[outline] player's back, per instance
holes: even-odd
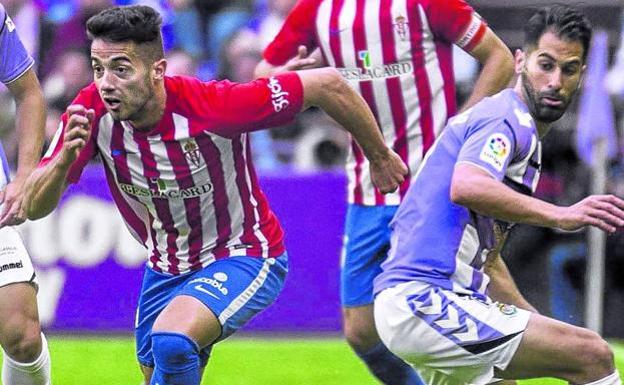
[[[533,192],[539,173],[539,144],[534,123],[521,99],[513,90],[508,89],[492,97],[484,99],[472,109],[451,119],[445,130],[425,159],[423,164],[391,224],[393,233],[389,258],[382,266],[383,271],[375,282],[375,293],[402,282],[418,280],[438,285],[447,289],[474,294],[484,294],[489,279],[482,271],[487,253],[494,245],[494,220],[451,202],[450,195],[451,182],[456,165],[463,162],[470,163],[491,173],[493,177],[518,190],[527,193]]]

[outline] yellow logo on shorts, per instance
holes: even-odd
[[[499,303],[497,306],[501,312],[502,313],[509,316],[513,315],[517,313],[517,309],[516,306],[512,305],[505,304]]]

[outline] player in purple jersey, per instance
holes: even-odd
[[[514,88],[505,90],[452,119],[426,158],[391,224],[393,232],[388,260],[382,265],[383,271],[375,280],[375,321],[381,338],[391,351],[416,367],[428,384],[486,384],[524,378],[555,377],[576,384],[621,385],[608,344],[597,333],[542,316],[522,297],[499,253],[512,223],[523,223],[572,231],[592,225],[612,234],[624,225],[624,201],[612,195],[591,196],[570,207],[559,207],[532,197],[538,181],[541,164],[541,140],[547,133],[551,123],[563,115],[579,85],[584,71],[591,30],[586,17],[567,5],[540,9],[527,23],[524,49],[516,51],[515,70],[519,76]]]
[[[18,165],[15,178],[10,180],[8,163],[4,151],[0,145],[0,155],[3,171],[0,176],[0,344],[4,351],[2,374],[2,382],[6,385],[44,385],[50,383],[50,359],[46,340],[41,331],[38,315],[36,293],[38,286],[32,263],[21,238],[13,226],[25,221],[25,213],[22,205],[25,181],[35,168],[39,159],[43,142],[45,115],[45,103],[41,89],[33,68],[34,61],[27,53],[17,34],[16,27],[0,3],[0,81],[6,85],[16,101],[16,126],[19,136]]]
[[[154,385],[198,385],[213,345],[231,335],[275,300],[283,285],[288,268],[281,228],[258,185],[249,150],[248,132],[282,124],[307,107],[314,105],[324,110],[353,134],[369,158],[375,185],[383,192],[392,192],[403,182],[407,169],[400,157],[387,147],[371,112],[362,98],[350,88],[335,69],[320,69],[284,74],[243,84],[222,81],[202,82],[194,78],[165,76],[166,68],[160,28],[162,20],[155,10],[147,6],[111,7],[88,20],[87,29],[92,42],[91,55],[95,83],[82,90],[63,116],[59,130],[40,166],[29,180],[27,206],[28,218],[43,217],[55,207],[68,184],[77,181],[87,161],[97,154],[101,156],[113,198],[130,230],[150,250],[136,316],[137,357],[147,383]]]

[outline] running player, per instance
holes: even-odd
[[[247,132],[285,123],[311,104],[322,108],[354,135],[370,161],[373,180],[382,192],[394,191],[403,180],[407,170],[400,158],[385,145],[373,115],[362,98],[349,87],[335,69],[323,69],[279,75],[245,84],[237,84],[226,81],[204,83],[191,77],[167,77],[160,29],[161,18],[152,8],[143,6],[109,8],[87,21],[88,34],[92,40],[91,57],[95,82],[81,91],[63,116],[61,126],[39,168],[29,181],[28,218],[43,217],[55,207],[67,184],[77,181],[88,160],[99,154],[102,159],[112,195],[130,231],[148,250],[148,260],[138,306],[136,332],[138,358],[147,382],[153,384],[198,384],[212,346],[232,334],[257,313],[271,304],[281,290],[287,270],[287,257],[283,242],[283,231],[259,187],[251,161]]]
[[[386,144],[394,149],[409,167],[411,173],[396,193],[384,195],[374,188],[367,170],[368,164],[359,147],[353,143],[346,165],[349,182],[348,210],[346,220],[341,277],[341,297],[345,338],[374,375],[385,384],[415,384],[420,382],[412,369],[390,353],[379,340],[373,321],[373,279],[381,271],[380,264],[385,260],[390,238],[388,225],[418,168],[422,158],[446,123],[448,117],[455,114],[456,106],[451,54],[454,43],[478,59],[484,68],[465,107],[472,105],[485,96],[494,94],[506,87],[513,73],[513,58],[508,49],[464,0],[386,0],[376,1],[354,0],[300,0],[291,12],[279,34],[264,52],[264,59],[255,70],[258,76],[266,76],[282,71],[317,65],[328,65],[337,68],[352,87],[362,95],[374,113],[383,133]],[[306,56],[318,46],[325,60]]]
[[[16,125],[19,135],[17,172],[13,180],[9,179],[10,171],[4,151],[0,145],[0,156],[2,167],[0,174],[0,271],[0,344],[4,351],[2,371],[2,382],[6,385],[44,385],[50,383],[50,359],[46,340],[41,330],[38,314],[36,294],[38,287],[35,273],[32,263],[21,238],[13,226],[24,222],[25,216],[23,207],[24,185],[28,177],[36,167],[40,156],[44,138],[45,104],[42,92],[33,67],[34,61],[26,51],[17,34],[16,26],[0,3],[0,81],[6,85],[16,101]]]
[[[574,231],[590,224],[611,233],[624,225],[624,201],[612,195],[591,196],[570,207],[559,207],[531,197],[538,182],[541,165],[541,140],[547,133],[551,124],[564,113],[580,83],[585,67],[591,29],[585,16],[568,6],[552,6],[538,11],[527,23],[525,46],[516,52],[515,70],[519,77],[513,89],[507,89],[453,118],[426,158],[415,180],[392,222],[392,244],[388,260],[382,265],[383,271],[375,280],[375,318],[378,333],[390,350],[416,367],[428,384],[486,384],[505,379],[556,377],[574,384],[621,385],[609,346],[596,333],[542,316],[534,312],[518,291],[499,253],[507,231],[516,222]]]

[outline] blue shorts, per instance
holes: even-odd
[[[390,232],[389,224],[399,206],[366,206],[350,204],[347,211],[345,230],[345,236],[342,254],[341,283],[341,302],[343,307],[354,307],[372,304],[374,300],[373,295],[373,280],[381,271],[381,263],[386,259],[390,244]]]
[[[221,323],[222,333],[215,343],[228,337],[244,325],[255,315],[266,308],[276,299],[284,284],[288,269],[288,258],[286,253],[277,258],[231,257],[219,260],[196,272],[179,276],[166,275],[146,268],[137,310],[135,330],[137,357],[140,364],[149,367],[155,367],[151,349],[151,331],[156,318],[175,296],[182,295],[192,296],[200,301],[214,313]],[[202,366],[206,365],[212,345],[201,349],[200,355]]]

